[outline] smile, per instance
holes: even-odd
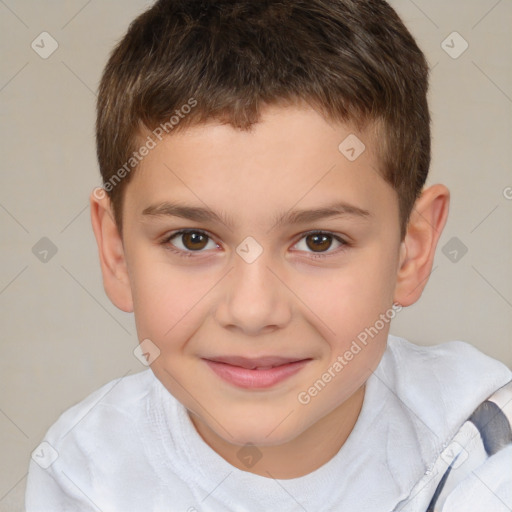
[[[229,383],[238,387],[249,389],[262,389],[269,388],[290,377],[300,371],[311,359],[305,359],[297,360],[282,358],[265,358],[251,359],[235,357],[224,357],[226,358],[203,359],[217,376]]]

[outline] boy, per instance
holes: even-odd
[[[390,321],[401,309],[418,301],[431,271],[436,245],[448,216],[449,192],[442,184],[424,188],[430,161],[430,120],[427,103],[428,67],[425,58],[395,12],[383,0],[161,0],[135,20],[110,57],[101,82],[98,101],[97,146],[104,187],[91,193],[91,213],[106,293],[118,309],[134,313],[142,358],[151,368],[110,382],[62,415],[32,455],[26,497],[27,510],[165,511],[477,511],[509,510],[512,505],[512,438],[510,431],[511,370],[461,341],[423,348],[389,334]]]

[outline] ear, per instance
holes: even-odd
[[[91,194],[90,199],[91,221],[98,248],[103,280],[104,289],[114,305],[125,312],[133,312],[133,303],[123,243],[113,216],[110,200],[103,188],[96,188]]]
[[[437,244],[447,219],[449,208],[450,192],[444,185],[436,184],[424,190],[413,207],[405,236],[400,248],[400,261],[395,290],[394,301],[404,306],[408,306],[416,302],[420,297],[427,283],[432,268]]]

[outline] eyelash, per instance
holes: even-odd
[[[188,258],[193,257],[198,257],[193,253],[200,253],[204,251],[185,251],[174,247],[170,242],[174,238],[184,234],[193,233],[201,234],[212,240],[214,239],[205,231],[198,229],[185,229],[172,233],[164,238],[160,243],[166,249],[176,254],[180,257]],[[326,258],[341,253],[351,246],[349,242],[330,232],[318,230],[313,230],[303,234],[294,245],[295,245],[300,241],[310,235],[327,235],[331,237],[342,244],[337,250],[326,253],[309,253],[312,254],[311,258],[317,260]]]

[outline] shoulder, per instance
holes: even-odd
[[[434,510],[441,512],[476,512],[484,510],[489,511],[512,511],[512,444],[510,444],[488,458],[476,468],[467,469],[465,478],[460,481],[444,498]],[[457,471],[462,471],[468,462],[464,461]]]
[[[400,411],[401,416],[421,440],[423,456],[426,461],[438,456],[446,443],[484,400],[512,379],[512,372],[506,365],[484,354],[466,342],[460,341],[452,341],[432,346],[418,346],[402,338],[389,335],[388,346],[375,373],[378,384],[387,388],[395,409]]]
[[[462,426],[434,465],[433,477],[437,485],[428,509],[434,512],[468,512],[484,510],[500,510],[500,503],[506,506],[502,510],[512,510],[512,380],[494,393],[477,407],[471,416]]]
[[[470,344],[466,342],[458,340],[445,342],[427,346],[419,345],[411,342],[404,338],[390,334],[388,337],[388,353],[397,363],[404,362],[416,364],[421,364],[425,362],[438,364],[440,368],[449,366],[454,370],[462,370],[469,364],[476,367],[493,369],[500,366],[510,373],[511,371],[507,366],[495,359],[485,354]]]
[[[91,510],[92,503],[124,503],[121,509],[128,510],[135,506],[140,510],[144,509],[143,501],[148,499],[147,492],[148,478],[152,479],[152,484],[158,485],[153,466],[154,458],[150,442],[158,432],[159,425],[155,418],[155,395],[159,390],[157,380],[150,368],[141,372],[111,380],[65,411],[48,430],[43,440],[33,452],[30,463],[25,497],[28,510]]]
[[[147,401],[153,390],[154,377],[152,370],[148,369],[138,373],[117,378],[108,382],[62,413],[52,426],[48,430],[44,439],[56,450],[71,443],[86,443],[88,439],[97,443],[100,435],[113,440],[113,433],[118,425],[124,425],[123,431],[127,432],[136,425],[138,418],[143,416]]]
[[[420,399],[432,405],[439,404],[429,411],[437,410],[448,415],[439,419],[443,422],[456,417],[465,420],[481,402],[512,379],[512,371],[505,364],[483,353],[465,341],[452,341],[430,346],[419,346],[403,338],[391,335],[388,339],[388,348],[383,357],[382,368],[400,397],[413,401]]]
[[[409,497],[407,501],[418,500],[428,504],[438,483],[437,478],[444,473],[449,458],[455,451],[454,447],[466,446],[474,469],[482,465],[482,471],[499,473],[509,449],[486,460],[485,453],[480,445],[467,445],[469,438],[474,443],[481,438],[475,424],[468,420],[481,404],[512,380],[512,372],[506,365],[486,355],[466,342],[453,341],[431,346],[419,346],[399,337],[389,335],[387,348],[376,372],[376,381],[384,388],[388,397],[388,411],[392,411],[394,417],[388,419],[393,434],[394,451],[399,454],[405,438],[414,440],[418,458],[415,468],[406,479]],[[510,485],[510,476],[502,472],[502,477],[508,478],[506,485]],[[455,493],[471,484],[466,481]],[[469,467],[469,461],[462,466]],[[458,471],[459,475],[463,476],[463,471]]]

